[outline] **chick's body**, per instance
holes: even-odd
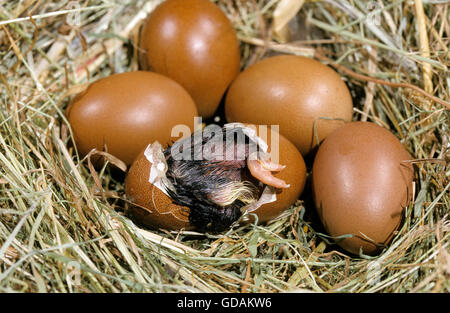
[[[217,127],[212,130],[208,128],[190,137],[178,142],[164,151],[166,157],[168,169],[166,175],[172,186],[166,189],[174,202],[190,208],[189,221],[198,229],[204,231],[221,231],[227,228],[241,216],[243,206],[257,200],[263,186],[250,175],[246,162],[249,156],[249,151],[256,148],[256,144],[246,137],[241,128],[231,129],[219,129]]]

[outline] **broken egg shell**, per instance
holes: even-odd
[[[83,92],[76,96],[67,109],[66,116],[72,128],[76,145],[81,155],[85,156],[94,148],[100,151],[106,151],[130,165],[142,149],[151,142],[158,141],[165,145],[177,139],[171,136],[172,127],[179,124],[187,125],[192,132],[194,125],[194,117],[198,115],[196,107],[190,95],[175,81],[156,73],[140,71],[116,74],[100,79],[93,83]]]
[[[175,204],[167,195],[154,185],[149,182],[150,170],[152,164],[146,157],[143,150],[133,163],[128,172],[125,181],[125,191],[127,198],[135,205],[131,205],[129,212],[135,219],[147,227],[155,229],[160,228],[170,230],[193,229],[189,222],[189,208]]]
[[[352,121],[352,99],[349,91],[339,74],[329,67],[315,60],[305,57],[290,55],[281,55],[264,59],[246,69],[238,75],[231,85],[227,93],[225,104],[225,114],[227,122],[238,122],[267,125],[280,125],[279,132],[294,144],[305,157],[317,144],[316,133],[320,142],[329,134],[337,128],[343,125],[345,121]]]
[[[374,254],[390,242],[396,229],[400,226],[404,209],[412,199],[413,169],[410,162],[412,158],[397,138],[387,130],[373,123],[367,122],[351,122],[338,129],[328,136],[319,148],[313,164],[312,177],[312,183],[314,199],[318,214],[327,232],[332,236],[351,234],[355,236],[338,241],[339,245],[351,253],[358,254],[360,249],[366,254]]]
[[[218,6],[208,0],[169,0],[160,4],[149,16],[145,22],[140,35],[140,64],[143,69],[158,72],[171,78],[179,83],[188,91],[195,101],[200,115],[205,118],[211,117],[217,109],[224,93],[231,82],[240,71],[240,53],[238,39],[230,21]]]

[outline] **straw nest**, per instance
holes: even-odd
[[[447,67],[449,63],[450,10],[448,1],[403,0],[395,1],[291,1],[261,0],[245,1],[215,0],[232,21],[241,42],[242,68],[274,53],[287,53],[313,57],[334,67],[347,82],[354,100],[354,120],[369,120],[390,129],[413,155],[416,172],[415,200],[404,212],[405,222],[396,234],[392,243],[377,256],[350,256],[340,250],[322,230],[310,202],[301,199],[278,218],[265,225],[249,225],[215,236],[188,232],[150,231],[137,226],[127,215],[122,176],[111,173],[108,166],[98,171],[70,150],[71,133],[63,113],[71,98],[90,82],[113,73],[137,69],[137,36],[142,20],[160,2],[139,0],[117,1],[52,1],[5,1],[0,9],[0,292],[279,292],[290,291],[339,292],[448,292],[450,288],[449,221],[449,99],[450,81]],[[287,40],[285,29],[291,29],[291,39]]]

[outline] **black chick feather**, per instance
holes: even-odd
[[[221,132],[209,131],[208,127],[199,133],[194,133],[191,137],[178,141],[164,151],[168,168],[166,176],[171,184],[171,188],[166,188],[170,197],[176,203],[190,208],[189,222],[200,231],[209,232],[219,232],[228,229],[232,223],[239,219],[242,214],[242,208],[247,204],[258,199],[261,189],[260,184],[252,178],[246,166],[250,145],[257,145],[246,136],[241,127],[229,129],[221,128]],[[178,156],[183,153],[184,158],[175,157],[174,150]]]

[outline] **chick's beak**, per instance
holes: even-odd
[[[270,186],[277,188],[288,188],[291,186],[285,182],[285,181],[274,176],[271,172],[279,171],[283,170],[286,166],[274,163],[269,160],[251,159],[247,159],[247,166],[252,176],[256,178],[263,183]]]

